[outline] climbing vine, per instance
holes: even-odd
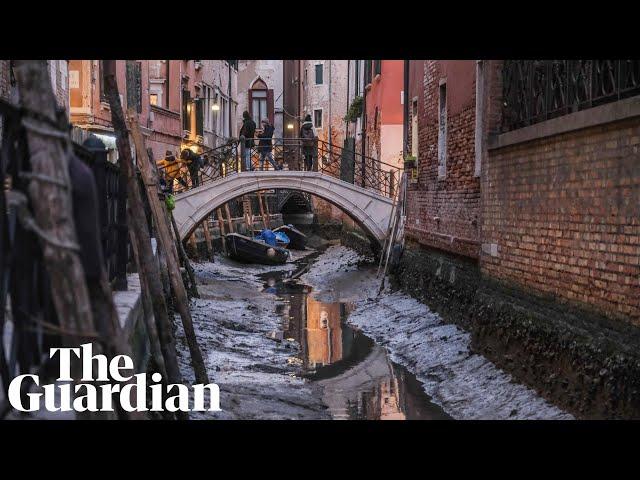
[[[345,121],[350,122],[355,122],[362,115],[363,107],[363,96],[356,96],[349,107],[347,114],[345,117]]]

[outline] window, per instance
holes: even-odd
[[[476,65],[476,111],[475,146],[475,162],[474,173],[475,177],[480,176],[481,170],[481,162],[484,146],[483,137],[484,139],[484,124],[483,120],[484,102],[484,65],[482,61],[478,61]]]
[[[141,73],[141,62],[137,61],[126,61],[126,80],[127,102],[127,108],[134,107],[138,113],[142,113],[142,96]]]
[[[361,92],[360,93],[361,70],[360,66],[361,62],[360,60],[355,60],[355,97],[359,96]]]
[[[105,102],[107,101],[106,95],[105,84],[105,78],[104,61],[100,59],[99,64],[99,73],[98,71],[99,77],[100,99]]]
[[[315,109],[314,112],[314,122],[315,128],[322,128],[323,113],[323,109]]]
[[[262,119],[268,118],[267,109],[267,90],[254,90],[252,93],[252,117],[258,128]]]
[[[415,97],[412,102],[411,135],[411,155],[418,158],[418,122],[418,101]]]
[[[364,63],[364,82],[363,82],[365,86],[371,83],[372,79],[372,61],[370,60],[365,60]]]
[[[149,60],[149,76],[150,104],[153,105],[164,108],[169,109],[169,96],[167,92],[169,91],[169,72],[170,60]],[[153,103],[152,96],[155,96],[155,103]]]
[[[315,84],[318,85],[322,85],[323,83],[323,64],[316,64],[315,67]]]
[[[439,102],[438,131],[438,177],[442,178],[446,177],[447,141],[447,112],[446,89],[446,83],[442,83],[439,88]]]
[[[380,75],[381,73],[381,65],[382,61],[380,60],[374,60],[374,76],[376,75]]]
[[[268,89],[266,83],[261,79],[257,79],[253,84],[249,92],[249,112],[257,127],[260,128],[260,122],[264,119],[268,119],[273,125],[273,110],[274,102],[272,89]]]

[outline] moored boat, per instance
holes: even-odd
[[[272,246],[262,241],[252,239],[252,238],[236,233],[230,233],[225,236],[225,242],[228,256],[241,262],[248,263],[255,263],[275,265],[284,263],[287,261],[289,254],[286,249],[276,246]]]
[[[294,226],[290,224],[288,225],[284,225],[274,229],[273,232],[282,232],[286,234],[289,239],[289,243],[288,248],[298,250],[304,250],[306,246],[307,240],[306,235],[294,227]]]

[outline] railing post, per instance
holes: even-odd
[[[126,211],[126,179],[120,174],[118,178],[118,186],[116,204],[116,227],[115,264],[111,264],[111,246],[109,242],[111,232],[107,213],[109,209],[108,205],[107,152],[105,144],[98,138],[90,135],[83,143],[83,147],[93,155],[93,171],[96,183],[100,213],[101,241],[106,263],[106,269],[113,284],[114,290],[127,290],[126,266],[128,259],[128,233]]]
[[[239,172],[247,170],[246,169],[245,159],[246,143],[245,139],[246,140],[244,136],[240,136],[239,140],[240,146],[240,167],[238,170]]]

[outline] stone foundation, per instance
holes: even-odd
[[[580,418],[640,418],[640,329],[607,319],[594,313],[555,303],[553,299],[534,296],[516,287],[495,282],[481,275],[478,266],[474,262],[437,251],[421,249],[412,245],[406,249],[392,279],[392,284],[425,303],[445,319],[460,326],[472,334],[472,347],[476,352],[484,355],[517,379],[537,390],[541,395]]]

